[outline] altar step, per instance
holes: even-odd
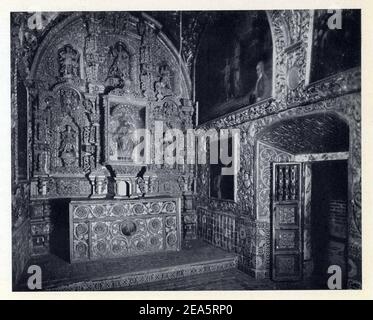
[[[178,252],[166,252],[115,259],[109,259],[102,261],[95,261],[71,264],[60,258],[53,255],[49,255],[32,259],[28,265],[40,265],[42,272],[42,290],[53,291],[88,291],[111,290],[130,290],[139,286],[189,277],[228,270],[237,268],[238,259],[236,255],[212,246],[200,241],[193,241],[185,248]],[[26,268],[25,272],[16,291],[28,291],[27,282],[29,275]]]
[[[46,290],[61,291],[95,291],[120,289],[122,290],[129,289],[133,286],[135,286],[152,283],[161,281],[178,279],[190,276],[231,269],[237,267],[237,260],[233,258],[227,258],[188,264],[173,266],[162,268],[149,269],[136,272],[128,273],[105,277],[100,277],[64,284],[50,284],[45,288]]]

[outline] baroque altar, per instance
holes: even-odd
[[[194,108],[188,67],[178,59],[177,51],[162,31],[162,26],[147,15],[118,12],[107,15],[92,13],[74,13],[46,36],[35,55],[27,82],[30,119],[28,124],[30,193],[32,213],[31,225],[32,231],[32,255],[51,253],[50,236],[55,230],[53,223],[57,214],[68,214],[68,204],[70,200],[79,199],[109,201],[103,208],[109,208],[115,200],[129,200],[146,195],[152,197],[176,196],[182,199],[179,209],[182,213],[182,230],[189,230],[191,238],[195,237],[196,216],[192,204],[192,196],[194,185],[194,165],[164,164],[154,163],[155,145],[148,146],[149,154],[145,161],[133,159],[133,149],[142,141],[133,137],[133,132],[139,129],[154,133],[155,121],[162,121],[164,129],[179,129],[183,131],[194,127]],[[143,169],[145,173],[139,183],[138,175]],[[61,200],[65,200],[65,208],[60,210]],[[164,141],[164,148],[173,141]],[[144,200],[134,200],[141,206]]]
[[[69,206],[70,232],[70,261],[75,262],[128,256],[163,251],[175,251],[181,249],[181,231],[180,198],[145,198],[140,200],[88,200],[72,201]]]

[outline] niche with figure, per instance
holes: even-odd
[[[136,164],[138,160],[133,157],[134,148],[143,141],[143,137],[137,137],[136,133],[138,129],[145,129],[146,121],[146,107],[141,105],[135,105],[127,102],[119,97],[118,99],[112,98],[108,98],[108,106],[106,110],[106,126],[105,130],[106,140],[106,162],[109,164],[125,165],[126,164]],[[140,156],[144,156],[143,152]]]

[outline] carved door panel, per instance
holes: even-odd
[[[301,163],[273,163],[272,206],[272,279],[276,281],[301,280],[302,276],[302,221],[301,198]]]

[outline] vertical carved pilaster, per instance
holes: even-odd
[[[138,25],[138,31],[141,37],[140,54],[140,85],[141,91],[143,95],[151,100],[154,100],[154,91],[152,87],[153,81],[153,77],[154,69],[152,55],[152,48],[154,44],[155,31],[152,26],[141,20]]]
[[[30,223],[31,227],[31,240],[32,242],[31,247],[31,251],[32,255],[41,255],[49,253],[50,247],[50,234],[52,231],[52,225],[50,216],[51,214],[51,207],[48,201],[32,201],[31,204],[31,219]]]
[[[87,35],[85,39],[84,50],[85,72],[88,89],[88,92],[91,93],[103,92],[104,86],[99,83],[98,79],[99,65],[105,61],[105,54],[100,52],[97,45],[98,37],[101,31],[100,28],[100,21],[97,14],[92,12],[88,13],[84,16],[84,21],[87,31]]]

